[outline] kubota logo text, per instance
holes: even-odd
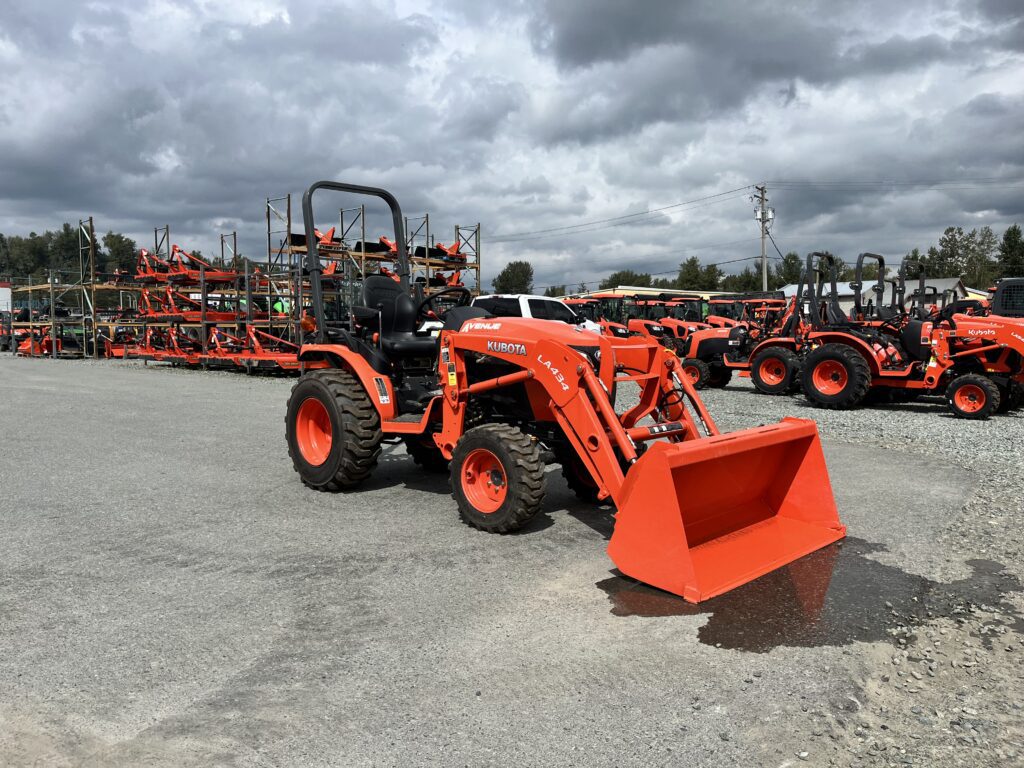
[[[967,334],[975,336],[987,336],[996,334],[996,329],[967,329]]]
[[[488,341],[486,346],[488,351],[504,354],[512,354],[525,356],[527,353],[525,345],[516,343]]]
[[[537,361],[547,368],[561,387],[563,391],[568,391],[570,387],[566,382],[564,376],[557,368],[553,367],[550,361],[546,360],[540,355],[538,355]]]

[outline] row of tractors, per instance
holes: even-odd
[[[1024,318],[999,314],[1006,291],[1024,291],[1024,280],[1005,280],[994,288],[989,301],[955,299],[928,286],[926,276],[917,264],[889,276],[883,256],[864,252],[857,260],[853,310],[846,312],[838,303],[837,262],[830,254],[810,253],[796,294],[788,299],[760,296],[705,300],[694,296],[630,297],[608,294],[566,300],[568,305],[601,325],[603,333],[622,337],[636,334],[655,338],[681,358],[684,371],[696,388],[724,387],[735,373],[749,377],[760,392],[774,396],[801,392],[814,407],[848,410],[869,402],[903,402],[930,395],[944,397],[952,413],[964,419],[981,419],[1020,407],[1024,398]],[[869,285],[864,282],[869,269],[875,274]],[[908,279],[918,284],[908,291]]]

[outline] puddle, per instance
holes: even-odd
[[[1024,618],[1004,597],[1024,590],[1022,583],[999,563],[983,560],[968,561],[972,576],[949,583],[937,582],[873,560],[865,555],[886,549],[880,545],[849,537],[719,597],[694,606],[675,595],[647,586],[618,574],[596,584],[609,595],[613,615],[653,617],[708,615],[708,620],[698,633],[699,641],[711,646],[762,653],[780,646],[799,647],[836,646],[858,642],[894,641],[891,631],[902,626],[911,629],[940,617],[965,617],[977,606],[1003,615],[994,623],[1024,634]],[[990,645],[992,633],[982,638]]]

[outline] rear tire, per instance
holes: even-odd
[[[1000,406],[1000,394],[998,386],[991,379],[979,374],[966,374],[957,377],[950,384],[946,392],[947,402],[952,413],[958,417],[971,420],[986,420],[994,413],[998,411]]]
[[[801,373],[801,383],[804,394],[813,406],[831,409],[852,409],[863,401],[871,386],[871,373],[868,364],[856,350],[844,344],[831,343],[823,345],[812,351],[805,358]]]
[[[523,528],[540,510],[544,494],[544,465],[538,443],[513,426],[502,424],[488,424],[466,431],[456,444],[450,465],[452,494],[457,503],[462,520],[469,525],[488,532],[507,533]]]
[[[681,367],[682,373],[689,378],[694,388],[699,390],[703,389],[707,386],[711,376],[710,367],[703,361],[696,358],[683,359]]]
[[[785,347],[770,347],[759,352],[751,359],[751,379],[756,388],[763,393],[773,395],[787,394],[799,385],[800,366],[798,357],[794,351]]]
[[[382,436],[379,415],[358,379],[349,372],[338,369],[324,369],[306,373],[296,382],[289,398],[286,417],[286,436],[289,455],[296,470],[305,484],[318,490],[337,491],[354,487],[369,477],[379,458]]]

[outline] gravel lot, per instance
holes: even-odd
[[[388,449],[372,481],[360,493],[331,495],[304,489],[287,460],[282,419],[291,379],[182,371],[130,363],[23,360],[3,355],[0,369],[0,764],[53,766],[666,765],[1024,765],[1021,486],[1024,414],[977,424],[952,419],[938,401],[838,413],[811,410],[799,399],[761,397],[743,380],[705,398],[724,431],[770,422],[788,414],[818,419],[847,540],[698,608],[618,576],[603,551],[612,523],[611,510],[578,504],[556,472],[549,474],[546,513],[524,533],[500,538],[460,525],[444,478],[420,474],[401,448]]]

